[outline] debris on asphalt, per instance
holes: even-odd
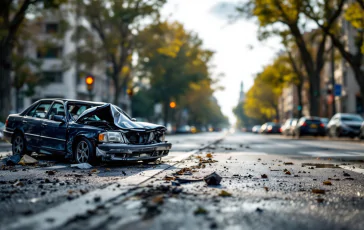
[[[167,176],[167,174],[164,178],[164,180],[168,181],[172,181],[176,179],[176,178],[172,176]]]
[[[264,187],[265,191],[268,192],[269,190],[269,188],[268,187]]]
[[[269,177],[265,174],[263,174],[262,173],[261,178],[265,179]]]
[[[179,178],[176,177],[175,180],[179,182],[181,184],[187,183],[200,182],[204,180],[202,179],[193,179]]]
[[[47,171],[44,173],[46,173],[50,176],[51,175],[55,175],[56,171],[52,170]]]
[[[30,156],[26,154],[20,159],[21,160],[17,163],[24,166],[27,165],[33,165],[39,162],[37,161],[39,160],[37,160]]]
[[[311,166],[312,166],[310,169],[313,169],[312,167],[318,168],[338,168],[338,166],[334,164],[330,164],[316,163],[302,163],[302,167]]]
[[[350,174],[347,173],[343,171],[343,176],[346,177],[350,177]]]
[[[205,180],[206,184],[211,185],[219,185],[222,179],[216,172],[213,172],[213,173],[205,177],[204,178],[204,182]]]
[[[293,165],[293,162],[285,162],[282,164],[287,165]]]
[[[325,194],[325,190],[321,189],[312,189],[312,193],[317,194]]]
[[[323,203],[324,201],[324,199],[322,198],[318,198],[315,200],[319,203]]]
[[[224,190],[221,190],[220,194],[219,192],[219,196],[224,197],[228,197],[232,196],[232,194]]]
[[[22,187],[24,186],[23,182],[19,181],[17,181],[17,182],[13,184],[13,186],[17,186]]]
[[[209,154],[206,154],[207,159],[208,158],[212,158],[213,157],[211,153],[207,153]]]
[[[198,207],[194,212],[195,215],[204,215],[208,213],[209,212],[205,209],[201,207]]]
[[[90,172],[91,174],[95,174],[100,172],[100,171],[96,169],[92,169]]]
[[[16,154],[11,156],[7,158],[6,158],[3,160],[7,166],[13,166],[19,163],[19,162],[21,158],[22,157],[18,154]]]
[[[192,170],[189,168],[182,168],[182,169],[176,172],[176,174],[181,175],[192,175]]]
[[[159,195],[155,197],[152,199],[152,201],[153,203],[158,204],[163,204],[164,202],[164,200],[163,195]]]
[[[91,165],[87,163],[82,163],[78,164],[71,164],[71,167],[76,167],[80,169],[88,169],[92,168],[92,165]]]
[[[291,175],[291,172],[290,171],[286,171],[285,174],[290,175]]]
[[[331,181],[324,181],[323,184],[326,185],[332,185]]]

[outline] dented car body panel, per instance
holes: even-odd
[[[91,142],[95,150],[96,156],[101,159],[106,161],[119,160],[127,161],[150,160],[157,159],[167,155],[172,145],[164,140],[166,129],[164,126],[141,122],[137,122],[131,118],[117,106],[106,103],[91,102],[74,100],[56,99],[44,99],[36,102],[21,113],[9,115],[4,132],[4,139],[13,144],[13,138],[15,133],[23,135],[25,140],[27,151],[48,154],[61,154],[68,158],[72,159],[74,154],[74,148],[80,139],[85,138]],[[110,138],[100,140],[100,135],[102,137],[111,135]],[[111,139],[116,135],[119,138],[115,140]]]

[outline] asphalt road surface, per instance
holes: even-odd
[[[112,164],[97,166],[87,170],[71,168],[70,163],[58,158],[35,156],[41,164],[37,166],[21,166],[9,167],[1,166],[0,175],[0,206],[2,210],[0,217],[0,229],[364,229],[364,144],[359,141],[315,139],[309,138],[297,140],[280,136],[258,135],[247,133],[203,133],[199,134],[170,136],[166,138],[174,145],[170,155],[157,164]],[[220,185],[208,185],[201,179],[215,171],[222,179]],[[0,155],[6,155],[8,151],[2,151]]]

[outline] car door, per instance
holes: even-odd
[[[62,101],[55,101],[52,105],[45,119],[42,121],[41,126],[42,127],[40,136],[41,142],[41,152],[50,154],[53,153],[60,153],[65,151],[66,146],[66,142],[67,122],[54,121],[54,115],[62,115],[66,120],[64,105]]]
[[[42,120],[45,118],[47,112],[50,107],[52,102],[50,101],[43,101],[45,102],[41,102],[28,112],[22,119],[22,126],[27,144],[28,145],[33,147],[38,148],[40,143],[41,125]]]

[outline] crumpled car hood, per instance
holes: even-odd
[[[125,129],[139,131],[144,131],[148,130],[161,129],[165,130],[167,129],[163,126],[150,123],[142,122],[135,122],[131,120],[123,113],[118,110],[117,107],[111,104],[107,103],[108,104],[100,105],[102,106],[93,107],[84,111],[75,122],[77,123],[82,120],[88,117],[91,117],[95,115],[102,120],[104,120],[114,124],[116,126],[122,129]]]

